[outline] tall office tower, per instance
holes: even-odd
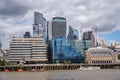
[[[52,38],[61,37],[66,38],[66,28],[67,30],[66,23],[66,19],[62,17],[54,17],[52,20]]]
[[[76,40],[78,40],[78,30],[74,29],[73,27],[69,26],[69,32],[67,38],[69,41]]]
[[[92,31],[86,31],[88,32],[84,32],[83,35],[83,40],[91,40],[92,44],[92,46],[95,46],[95,39]]]
[[[49,27],[49,21],[47,21],[47,27],[46,32],[47,36],[46,39],[46,43],[48,43],[49,39],[49,31],[48,33],[49,29],[48,31]]]
[[[47,29],[46,28],[47,24],[46,26],[46,20],[41,13],[37,12],[34,12],[34,18],[33,31],[33,37],[45,37],[43,38],[47,37],[46,34],[47,34],[46,31]]]
[[[48,62],[47,51],[47,45],[45,43],[43,38],[12,38],[10,44],[10,49],[9,58],[10,62],[17,63],[21,62],[32,63],[46,63]]]
[[[30,32],[25,32],[24,36],[22,37],[27,38],[31,38]]]

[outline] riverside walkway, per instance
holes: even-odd
[[[31,64],[19,65],[5,66],[0,66],[0,71],[6,71],[4,72],[13,71],[42,71],[57,70],[73,70],[77,69],[81,67],[100,67],[102,69],[117,69],[115,68],[120,69],[120,63],[117,64]]]

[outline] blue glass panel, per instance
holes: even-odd
[[[58,61],[62,63],[65,61],[69,61],[73,63],[78,63],[83,62],[83,55],[70,45],[70,43],[68,43],[68,40],[64,38],[55,38],[51,40],[51,45],[53,57],[52,56],[53,62],[54,63],[56,63]]]

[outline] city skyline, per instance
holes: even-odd
[[[38,11],[38,12],[42,13],[47,20],[51,20],[53,17],[58,16],[65,17],[68,22],[68,24],[79,30],[81,26],[83,27],[83,31],[86,30],[92,29],[93,27],[97,27],[98,29],[98,36],[102,39],[108,42],[113,41],[120,41],[119,35],[118,35],[120,32],[120,26],[119,19],[120,19],[119,15],[120,11],[119,6],[120,2],[119,0],[113,1],[115,0],[91,0],[87,1],[77,0],[72,1],[72,0],[61,1],[53,0],[50,1],[46,0],[41,2],[41,0],[25,0],[27,1],[21,0],[22,1],[15,0],[9,1],[5,0],[1,0],[0,16],[0,36],[4,35],[5,34],[17,34],[19,33],[23,35],[22,33],[28,31],[32,32],[33,16],[34,11]],[[102,5],[100,6],[98,8],[98,5]],[[57,2],[57,6],[56,4]]]

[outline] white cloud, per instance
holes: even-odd
[[[43,13],[44,17],[48,20],[55,16],[62,16],[67,18],[68,23],[77,29],[79,29],[81,25],[81,21],[83,24],[83,28],[88,30],[93,27],[96,26],[97,26],[99,32],[111,32],[120,29],[120,25],[119,20],[120,22],[120,15],[119,17],[120,11],[120,1],[118,0],[80,0],[9,0],[1,0],[0,5],[0,33],[13,33],[27,31],[31,31],[32,33],[33,16],[33,12],[36,11]],[[88,27],[89,25],[89,29]]]

